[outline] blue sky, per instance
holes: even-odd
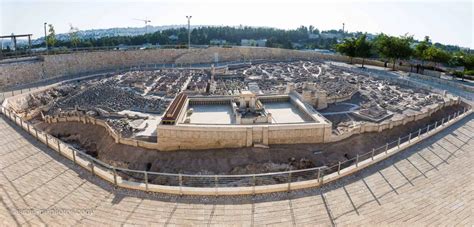
[[[54,24],[57,33],[67,32],[70,24],[82,30],[97,28],[122,27],[143,27],[143,23],[132,18],[147,18],[151,20],[151,25],[186,24],[186,15],[193,15],[192,24],[209,25],[243,25],[276,27],[286,29],[312,25],[321,30],[341,28],[344,21],[347,31],[365,31],[373,33],[386,33],[392,35],[402,35],[407,33],[420,40],[426,35],[430,36],[434,42],[459,45],[465,47],[474,48],[473,21],[473,15],[474,7],[472,1],[410,1],[406,0],[396,1],[368,0],[329,0],[323,1],[311,0],[264,0],[260,1],[254,0],[198,0],[194,1],[188,0],[140,0],[136,1],[126,0],[113,1],[109,0],[0,0],[0,34],[23,33],[32,33],[36,39],[43,35],[43,22]]]

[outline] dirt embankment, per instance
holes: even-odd
[[[282,171],[290,169],[300,169],[326,165],[329,166],[354,157],[358,154],[366,153],[375,147],[379,147],[387,143],[427,125],[439,121],[444,117],[463,109],[462,105],[456,105],[437,111],[430,117],[378,133],[367,133],[353,136],[345,140],[333,143],[324,144],[273,145],[269,149],[255,148],[223,149],[218,149],[199,151],[188,150],[167,152],[134,147],[115,143],[102,126],[73,122],[67,122],[50,124],[44,123],[37,124],[40,128],[65,141],[112,165],[132,169],[171,173],[216,174],[243,174]]]

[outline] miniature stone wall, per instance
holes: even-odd
[[[157,130],[158,136],[158,146],[160,150],[195,149],[226,148],[233,148],[248,147],[257,144],[269,145],[274,144],[322,143],[330,139],[331,131],[331,126],[328,124],[307,123],[303,124],[289,124],[253,126],[219,125],[159,125]]]
[[[400,125],[404,125],[410,122],[419,120],[431,116],[435,112],[439,110],[444,107],[455,105],[461,103],[460,97],[450,97],[448,101],[440,104],[436,104],[430,107],[425,107],[419,112],[415,114],[411,115],[406,115],[393,119],[386,120],[380,123],[372,123],[370,122],[359,124],[349,129],[350,130],[338,135],[332,134],[330,139],[327,140],[327,142],[336,142],[348,138],[353,135],[362,133],[367,132],[380,132]]]
[[[37,60],[3,64],[0,65],[0,89],[6,87],[34,82],[56,77],[84,73],[89,73],[107,70],[114,70],[120,68],[148,64],[179,64],[202,63],[214,63],[216,52],[220,62],[231,61],[245,61],[262,59],[269,60],[295,60],[299,59],[314,60],[326,60],[348,62],[350,58],[340,55],[332,55],[316,53],[317,52],[291,50],[272,48],[238,47],[226,48],[212,47],[203,49],[159,49],[143,50],[109,51],[85,52],[42,56]],[[383,66],[383,62],[367,60],[364,63],[379,66]],[[361,59],[354,59],[353,62],[358,64]]]
[[[444,79],[437,78],[432,76],[419,74],[415,73],[410,73],[409,76],[412,77],[425,80],[432,81],[441,84],[445,84],[451,86],[453,86],[466,91],[473,92],[474,92],[474,86],[471,86],[463,84],[457,82],[451,81]]]

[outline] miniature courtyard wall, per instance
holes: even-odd
[[[268,145],[275,144],[319,143],[325,142],[325,139],[330,137],[331,131],[331,124],[328,122],[318,122],[314,123],[275,124],[263,125],[233,125],[203,124],[189,124],[163,125],[158,125],[157,130],[157,135],[158,147],[162,150],[197,149],[224,148],[234,148],[249,147],[258,144]],[[183,122],[185,117],[190,100],[188,99],[183,106],[178,117],[178,122]],[[277,96],[267,97],[263,96],[259,98],[263,100],[270,99],[281,99],[285,98],[294,103],[292,96]],[[210,98],[202,97],[195,97],[191,102],[209,102]],[[226,100],[230,101],[231,97],[212,97],[213,102]],[[304,108],[295,104],[297,108]],[[302,112],[306,114],[312,114],[305,111]]]
[[[286,124],[257,126],[257,125],[250,126],[234,125],[199,125],[187,124],[173,125],[159,125],[157,130],[158,138],[158,147],[162,150],[193,149],[228,148],[233,148],[248,147],[257,144],[271,145],[272,144],[286,144],[309,143],[324,143],[326,138],[330,138],[331,130],[330,125],[317,123],[305,123],[303,124]]]

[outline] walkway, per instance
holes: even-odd
[[[116,189],[88,173],[37,142],[30,136],[0,116],[0,226],[51,224],[60,225],[82,224],[87,225],[118,225],[127,224],[188,225],[192,224],[209,225],[261,225],[265,224],[296,225],[370,225],[391,224],[406,225],[410,224],[431,225],[473,225],[473,176],[472,172],[474,149],[474,114],[422,143],[417,145],[398,155],[349,177],[323,188],[294,192],[290,194],[282,193],[252,197],[180,197]]]

